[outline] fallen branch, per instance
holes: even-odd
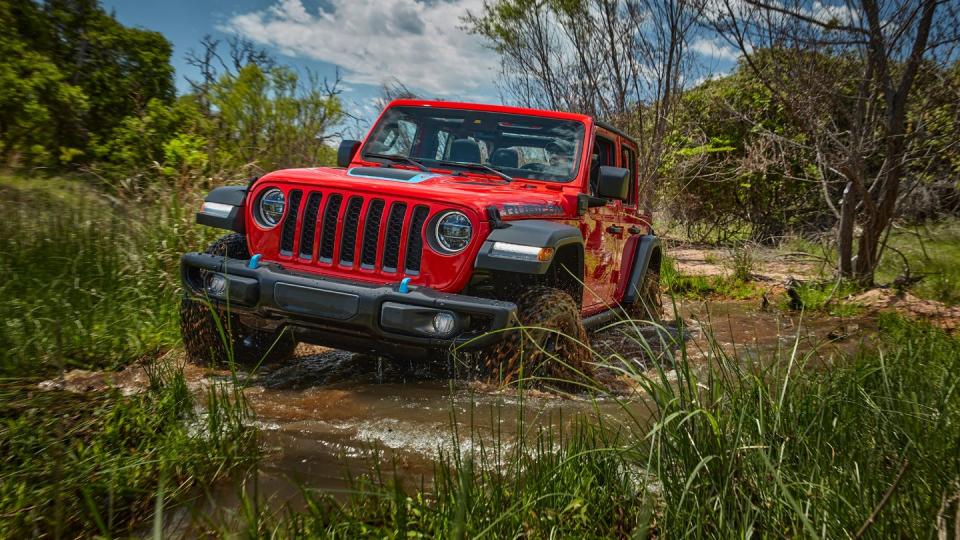
[[[880,511],[885,507],[893,493],[896,489],[900,482],[909,465],[909,458],[904,458],[896,477],[878,504],[874,509],[871,514],[858,531],[854,537],[856,539],[861,538],[873,524]]]

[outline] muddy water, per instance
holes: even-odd
[[[369,471],[371,453],[378,452],[388,472],[417,485],[426,478],[427,486],[439,453],[484,444],[488,449],[498,441],[508,451],[522,437],[533,438],[540,426],[567,426],[579,415],[602,416],[607,423],[642,421],[650,415],[642,395],[619,383],[617,398],[571,398],[540,392],[517,393],[450,376],[457,366],[423,366],[301,346],[295,359],[280,366],[269,366],[254,377],[247,393],[261,427],[265,456],[257,472],[222,486],[211,501],[221,508],[235,507],[241,483],[248,489],[255,483],[259,494],[277,503],[296,502],[300,487],[336,492],[349,487],[343,479],[347,472],[355,474]],[[704,362],[718,348],[747,362],[773,358],[779,351],[787,355],[794,346],[824,358],[840,348],[853,348],[869,330],[867,321],[821,318],[806,320],[776,311],[762,311],[756,305],[737,302],[687,302],[678,306],[688,338],[687,352],[694,361]],[[615,330],[593,336],[594,347],[604,355],[615,351],[638,369],[649,368],[649,356],[636,343],[636,338]],[[671,335],[677,336],[681,329],[671,328]]]

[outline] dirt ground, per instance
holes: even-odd
[[[908,292],[899,293],[890,288],[877,288],[841,299],[842,301],[858,305],[865,309],[867,314],[882,312],[897,312],[917,319],[926,320],[939,327],[952,332],[960,330],[960,306],[951,307],[939,302],[920,298]],[[810,281],[820,279],[823,263],[801,254],[786,254],[774,249],[755,248],[754,253],[753,279],[762,284],[766,293],[782,293],[789,280]],[[729,250],[714,247],[680,244],[668,248],[669,256],[674,259],[677,270],[683,275],[716,276],[732,274],[731,254]]]
[[[753,271],[754,279],[765,282],[784,282],[791,278],[802,280],[813,279],[818,276],[820,264],[800,254],[785,254],[772,249],[758,248],[752,251],[754,262]],[[683,244],[667,247],[667,254],[674,259],[678,272],[685,275],[698,276],[713,276],[728,275],[732,273],[731,253],[728,249]]]

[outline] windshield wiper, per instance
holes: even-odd
[[[447,165],[456,166],[478,170],[482,170],[494,174],[509,183],[513,181],[512,177],[493,167],[484,164],[468,162],[462,162],[448,161],[434,160],[434,163],[442,165]]]
[[[384,159],[394,162],[406,163],[414,166],[424,172],[430,172],[429,168],[418,161],[410,157],[396,154],[366,153],[363,157],[368,157]]]

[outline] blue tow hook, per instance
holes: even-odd
[[[409,293],[409,283],[411,278],[407,277],[402,279],[399,284],[398,289],[398,293],[405,294]]]
[[[262,256],[261,254],[255,254],[250,259],[248,264],[248,268],[253,269],[257,269],[259,265],[259,262]]]

